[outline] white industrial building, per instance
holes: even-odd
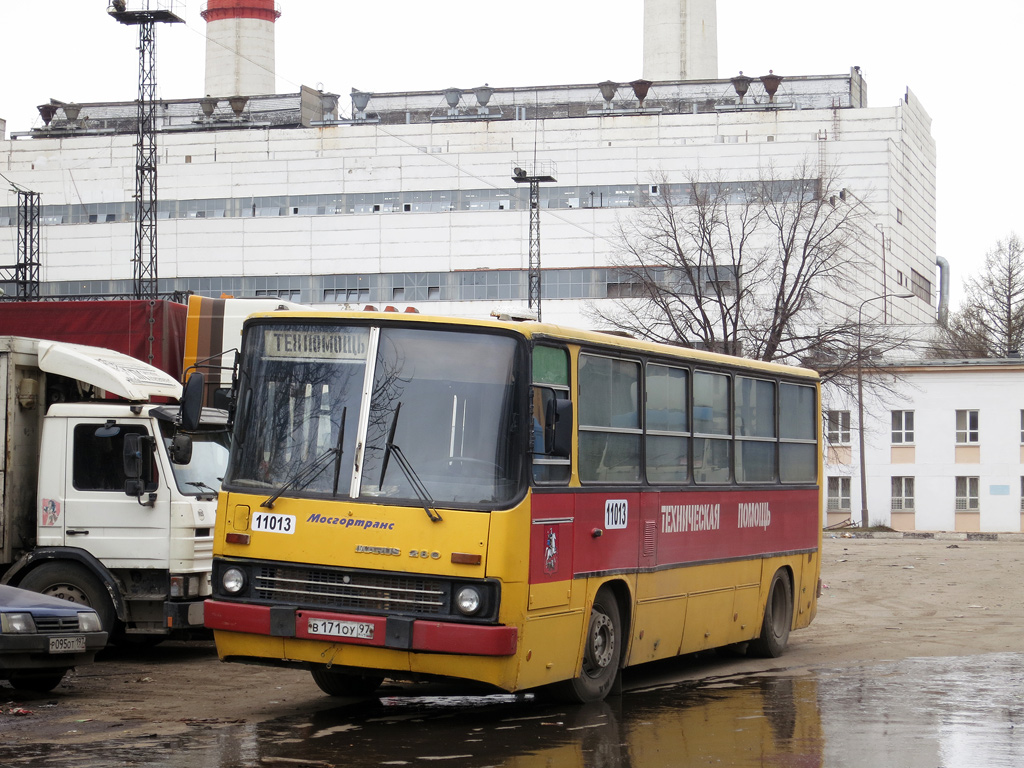
[[[450,315],[486,317],[497,303],[526,305],[529,293],[530,214],[528,186],[512,180],[516,166],[555,178],[540,186],[543,319],[577,325],[589,323],[590,308],[623,297],[617,232],[662,179],[685,183],[693,174],[742,183],[770,171],[778,178],[804,181],[833,167],[842,175],[843,203],[862,204],[868,215],[858,238],[863,266],[829,310],[843,317],[914,327],[923,338],[941,310],[948,275],[936,253],[936,156],[927,113],[909,89],[900,103],[869,107],[866,82],[857,68],[838,74],[758,73],[741,96],[732,77],[718,77],[715,0],[646,0],[644,80],[536,87],[481,86],[406,93],[352,92],[350,108],[329,91],[273,94],[274,25],[287,22],[287,6],[270,0],[210,0],[203,8],[210,36],[204,97],[158,103],[158,290],[215,296],[278,296],[313,305],[391,305]],[[870,401],[865,429],[870,520],[909,530],[1020,530],[1021,435],[1012,435],[1024,404],[982,394],[1015,382],[1024,372],[1018,363],[923,365],[904,369],[901,404]],[[136,102],[78,105],[53,104],[51,121],[27,134],[0,135],[3,173],[12,182],[41,194],[43,295],[125,294],[133,285]],[[828,522],[860,516],[855,409],[835,395],[836,433],[827,461]],[[17,213],[12,197],[0,199],[0,265],[17,261]],[[978,443],[955,443],[958,412],[981,411]],[[892,410],[914,412],[914,442],[892,444]],[[892,478],[909,478],[897,510]]]
[[[859,238],[865,265],[835,309],[848,317],[861,298],[913,291],[915,300],[884,303],[885,322],[926,326],[935,320],[939,298],[935,246],[935,150],[928,115],[909,90],[900,104],[868,107],[865,82],[857,68],[841,75],[780,77],[774,96],[758,76],[742,98],[730,79],[715,79],[714,0],[648,0],[645,68],[656,80],[526,88],[468,88],[409,93],[353,93],[351,118],[338,119],[337,96],[307,89],[298,94],[272,95],[251,69],[265,72],[273,61],[273,30],[281,11],[279,2],[210,0],[203,10],[211,36],[223,36],[222,44],[208,47],[207,98],[161,102],[157,105],[159,292],[190,291],[205,295],[278,295],[311,304],[401,304],[446,314],[486,316],[496,303],[527,303],[530,242],[528,189],[511,178],[515,166],[550,169],[556,181],[540,187],[543,318],[573,324],[585,323],[587,307],[618,296],[617,229],[661,178],[684,183],[695,172],[735,181],[752,180],[770,168],[777,177],[799,179],[838,167],[846,191],[870,213]],[[107,294],[131,291],[134,224],[135,102],[77,105],[77,114],[56,103],[48,125],[0,141],[5,176],[40,195],[42,207],[42,294]],[[16,262],[16,211],[11,197],[0,211],[0,263]],[[677,34],[658,22],[678,17]],[[251,91],[230,101],[235,88]]]

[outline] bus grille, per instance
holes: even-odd
[[[348,609],[372,613],[402,613],[420,615],[436,615],[449,613],[449,586],[447,582],[414,575],[375,572],[335,571],[267,565],[259,568],[254,584],[254,597],[259,599],[336,610]]]

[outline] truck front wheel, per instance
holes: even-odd
[[[98,614],[104,631],[113,634],[116,621],[115,611],[109,595],[97,577],[81,566],[73,563],[59,562],[52,562],[42,564],[28,573],[18,585],[22,588],[87,606],[93,608]]]

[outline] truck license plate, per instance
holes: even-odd
[[[374,633],[374,627],[373,623],[319,619],[309,618],[307,626],[308,634],[313,634],[337,637],[343,637],[363,639],[373,639]]]
[[[77,636],[55,637],[49,637],[49,653],[59,654],[60,653],[71,653],[84,652],[86,649],[86,639],[84,635]]]

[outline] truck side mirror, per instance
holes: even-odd
[[[153,482],[154,441],[150,436],[137,433],[127,433],[124,437],[123,457],[124,473],[126,478],[125,487],[126,494],[140,499]],[[156,494],[151,494],[150,505],[154,499]]]
[[[169,448],[169,453],[172,463],[180,465],[185,465],[190,463],[192,455],[192,439],[190,435],[182,433],[176,433],[172,439]]]
[[[205,377],[200,371],[194,371],[190,376],[184,387],[180,403],[180,428],[187,433],[197,431],[200,421],[205,385]]]

